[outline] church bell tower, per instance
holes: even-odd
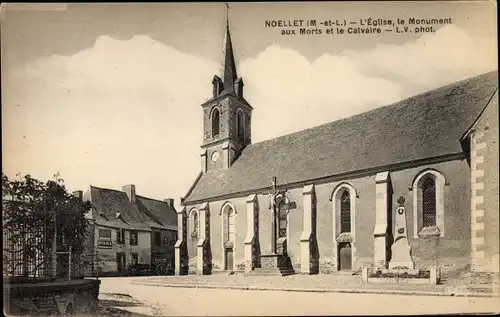
[[[253,109],[248,102],[244,99],[243,88],[243,80],[237,76],[236,65],[232,45],[229,27],[229,20],[226,25],[222,62],[222,68],[221,77],[214,75],[212,82],[212,96],[209,100],[202,104],[203,114],[203,143],[201,147],[201,163],[203,172],[213,171],[222,169],[226,169],[230,167],[244,148],[251,143],[251,114]]]

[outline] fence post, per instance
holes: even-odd
[[[57,234],[56,215],[54,211],[53,220],[53,224],[54,232],[52,244],[52,253],[51,255],[52,259],[51,264],[52,268],[52,277],[56,278],[57,276]]]
[[[70,282],[72,275],[72,248],[70,245],[68,255],[68,279]]]

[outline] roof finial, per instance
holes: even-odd
[[[229,12],[230,6],[229,8],[228,2],[224,2],[224,3],[226,7],[226,28],[229,29]]]

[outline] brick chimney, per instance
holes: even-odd
[[[164,202],[168,204],[167,205],[171,208],[169,209],[174,209],[174,199],[170,198],[164,199]]]
[[[130,202],[135,203],[136,199],[136,192],[135,185],[131,184],[130,184],[122,187],[122,191],[126,193],[130,201]]]
[[[81,190],[76,190],[78,191],[74,191],[73,190],[72,195],[80,200],[83,200],[83,191]]]

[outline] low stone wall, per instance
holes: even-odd
[[[377,269],[367,266],[362,269],[362,280],[369,283],[408,284],[428,284],[435,285],[439,283],[441,278],[440,268],[434,266],[430,266],[430,270],[414,269]]]
[[[36,315],[46,316],[61,315],[69,315],[73,313],[82,313],[91,314],[97,310],[100,281],[92,279],[80,279],[82,280],[62,281],[40,281],[33,283],[16,283],[12,280],[10,284],[4,284],[4,310],[6,314],[20,316],[27,315],[31,316]]]

